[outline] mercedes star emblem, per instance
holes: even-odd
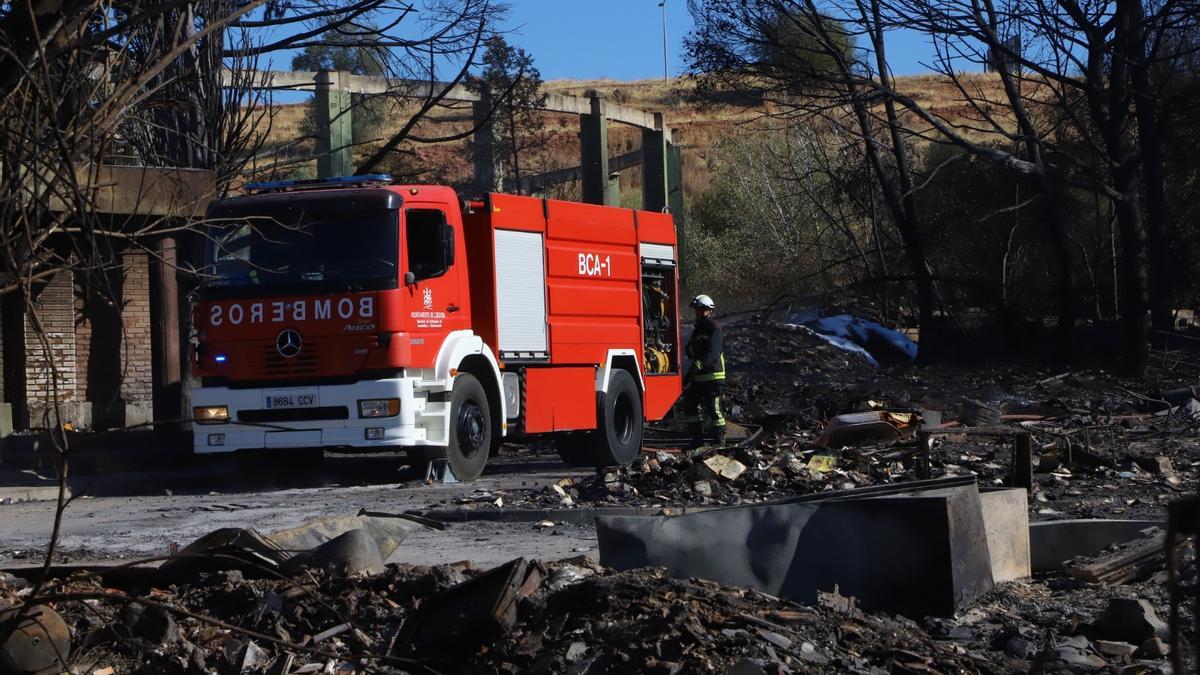
[[[294,357],[300,352],[302,344],[302,339],[298,331],[291,329],[285,329],[278,334],[276,341],[277,352],[284,358],[290,358]]]

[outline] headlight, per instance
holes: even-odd
[[[359,414],[360,418],[370,418],[391,417],[397,415],[400,410],[400,400],[396,398],[390,398],[388,399],[370,399],[358,401]]]
[[[227,406],[206,406],[193,408],[194,416],[194,421],[199,424],[214,424],[225,423],[229,421],[229,415]]]

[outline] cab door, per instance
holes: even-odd
[[[463,274],[466,263],[457,211],[451,211],[443,204],[407,203],[402,211],[402,235],[403,285],[406,308],[405,327],[410,337],[414,366],[431,367],[445,336],[449,332],[470,327]]]

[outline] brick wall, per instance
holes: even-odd
[[[57,392],[59,401],[72,403],[77,402],[77,368],[75,334],[75,308],[73,275],[69,270],[59,273],[35,294],[33,305],[39,317],[49,345],[50,354],[58,373]],[[49,418],[47,413],[52,407],[53,384],[51,362],[47,357],[46,347],[36,333],[32,316],[26,316],[24,332],[27,376],[26,391],[32,426],[45,426]],[[88,422],[76,406],[66,406],[64,421],[82,424]]]
[[[0,403],[6,402],[5,390],[4,345],[4,329],[3,312],[0,310]],[[3,302],[2,298],[0,298],[0,302]]]
[[[121,267],[105,275],[60,273],[35,293],[34,304],[49,339],[50,350],[58,370],[58,397],[62,403],[63,421],[82,426],[105,428],[142,424],[152,419],[154,390],[151,325],[150,255],[140,251],[121,254]],[[48,427],[51,417],[51,368],[30,316],[24,316],[26,375],[25,393],[30,427]]]
[[[87,367],[91,354],[91,346],[93,335],[93,320],[92,315],[96,309],[90,305],[98,300],[93,296],[94,290],[94,281],[79,275],[76,279],[75,298],[74,296],[75,342],[76,354],[78,366],[76,376],[76,385],[81,397],[86,398],[90,381],[90,373]]]

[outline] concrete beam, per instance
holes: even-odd
[[[609,174],[606,102],[599,95],[590,98],[590,113],[580,115],[580,132],[582,183],[582,202],[601,205],[605,204]]]
[[[518,187],[521,192],[529,194],[540,190],[546,186],[576,180],[582,180],[583,172],[581,165],[533,175],[522,175],[519,187],[506,183],[506,189],[511,190]],[[643,152],[640,148],[624,154],[609,158],[609,172],[619,172],[643,164]]]
[[[401,79],[359,75],[343,71],[332,71],[338,78],[342,91],[357,94],[400,94],[416,98],[425,98],[435,95],[451,85],[447,82],[431,82],[423,80]],[[317,79],[320,71],[258,71],[259,81],[264,89],[283,89],[299,91],[315,91],[319,86]],[[445,98],[452,101],[478,101],[480,97],[478,93],[460,84],[453,86]],[[227,69],[224,73],[224,84],[229,85],[234,80]]]
[[[606,102],[605,106],[607,118],[614,122],[650,129],[654,129],[655,121],[654,113],[647,112],[619,104]],[[551,112],[557,112],[582,115],[591,113],[591,97],[577,97],[558,95],[548,95],[542,109]]]
[[[393,94],[418,98],[432,97],[446,88],[451,83],[357,75],[340,71],[340,80],[345,91],[360,94]],[[317,88],[316,78],[318,73],[310,71],[259,71],[257,74],[263,88],[312,91]],[[651,130],[655,129],[655,114],[620,104],[610,103],[607,107],[607,117],[614,122]],[[591,113],[589,98],[560,95],[548,95],[543,109],[549,112],[585,115]],[[480,100],[480,94],[460,84],[453,86],[443,100],[475,102]],[[224,80],[227,85],[233,82],[233,76],[226,69]]]
[[[199,169],[104,165],[96,167],[82,167],[77,171],[76,179],[85,192],[90,195],[90,208],[93,212],[120,215],[189,217],[203,216],[209,202],[217,198],[214,174],[210,170]],[[66,204],[57,196],[51,196],[50,209],[56,211],[72,210],[76,206]]]

